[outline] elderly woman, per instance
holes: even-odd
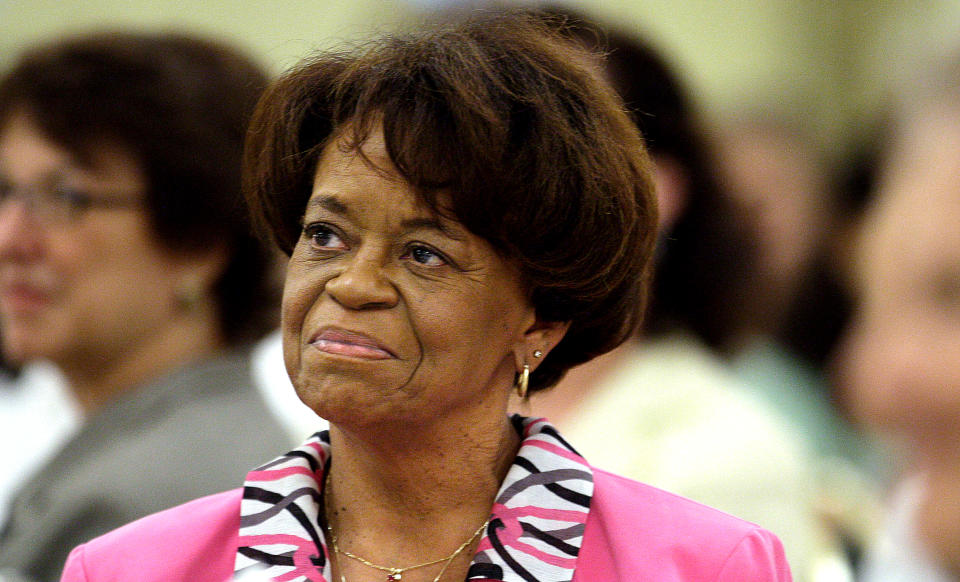
[[[641,316],[656,220],[647,159],[640,138],[614,93],[589,66],[590,58],[525,17],[508,15],[477,18],[367,44],[361,51],[323,54],[290,71],[262,97],[248,137],[245,184],[256,211],[282,249],[291,254],[281,312],[285,361],[300,397],[332,425],[298,449],[250,473],[244,488],[200,500],[141,521],[74,550],[63,580],[153,580],[222,581],[233,573],[278,580],[342,581],[569,580],[747,581],[790,580],[778,539],[754,525],[659,490],[592,468],[545,420],[507,416],[508,399],[548,388],[570,367],[611,349],[631,335]]]
[[[39,581],[56,580],[73,546],[145,515],[230,487],[250,468],[292,442],[277,419],[266,413],[250,372],[247,346],[273,325],[277,307],[271,279],[274,257],[254,236],[242,207],[240,171],[245,127],[267,79],[257,65],[230,47],[182,35],[97,33],[58,41],[27,51],[0,80],[0,331],[4,356],[17,363],[49,360],[62,371],[83,414],[82,424],[52,457],[20,486],[0,538],[0,568]],[[39,447],[27,434],[11,445],[23,455],[37,455]]]

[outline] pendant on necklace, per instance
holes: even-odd
[[[395,572],[387,575],[387,582],[397,582],[401,581],[402,575],[400,572]]]

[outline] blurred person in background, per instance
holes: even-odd
[[[746,288],[750,289],[749,301],[743,301],[736,329],[727,340],[725,349],[735,352],[753,349],[753,343],[765,341],[784,325],[788,310],[798,294],[803,277],[811,268],[829,229],[833,202],[827,162],[815,143],[787,113],[765,109],[759,112],[738,113],[734,119],[718,124],[719,130],[712,132],[719,176],[725,194],[733,199],[742,224],[755,244],[756,259]]]
[[[754,251],[731,202],[721,189],[717,168],[696,111],[683,86],[664,58],[638,35],[603,29],[571,10],[557,7],[547,11],[567,19],[569,33],[586,45],[606,53],[601,67],[623,98],[651,153],[660,212],[658,246],[650,308],[640,336],[617,350],[570,371],[555,390],[530,400],[530,409],[555,421],[587,457],[614,470],[768,526],[783,539],[796,581],[844,580],[850,569],[834,531],[821,519],[816,503],[816,484],[805,445],[789,428],[789,422],[737,380],[721,352],[734,328],[733,304],[743,290],[737,276],[750,266]]]
[[[714,140],[724,192],[733,198],[741,223],[754,242],[756,260],[741,274],[746,281],[743,292],[731,307],[737,318],[722,350],[729,355],[735,371],[758,396],[784,413],[818,456],[845,462],[865,462],[865,443],[837,409],[822,367],[841,331],[848,314],[848,297],[838,272],[825,256],[836,251],[833,237],[844,233],[853,212],[843,212],[828,162],[815,143],[788,114],[770,110],[762,113],[744,114],[724,124]]]
[[[895,116],[894,131],[881,167],[876,198],[869,207],[856,257],[860,304],[836,363],[849,406],[859,420],[888,439],[901,454],[900,472],[891,488],[886,526],[868,555],[862,578],[866,582],[944,582],[960,580],[960,52],[951,60],[916,78],[906,91]]]
[[[883,464],[875,446],[848,419],[825,369],[850,313],[851,293],[843,269],[845,239],[861,215],[862,204],[853,200],[857,186],[848,179],[842,185],[838,177],[854,171],[841,166],[844,174],[836,173],[816,139],[804,129],[802,123],[783,110],[770,108],[743,112],[721,124],[715,142],[724,193],[731,196],[756,250],[756,260],[739,274],[745,282],[744,291],[729,308],[737,315],[723,349],[736,373],[750,391],[780,413],[811,454],[818,487],[819,506],[831,522],[835,523],[853,562],[857,560],[876,523],[879,510],[879,476]]]
[[[251,379],[248,346],[276,324],[277,308],[273,256],[251,233],[240,189],[240,165],[246,122],[267,79],[258,66],[234,49],[215,42],[178,34],[99,33],[54,42],[26,52],[0,80],[0,332],[4,357],[20,365],[46,358],[61,370],[84,417],[78,431],[19,489],[0,537],[0,571],[40,582],[55,580],[71,547],[134,518],[228,486],[291,440],[279,422],[269,414]]]

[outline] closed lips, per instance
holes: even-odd
[[[0,284],[0,294],[6,307],[13,309],[31,309],[36,308],[46,303],[50,298],[50,294],[46,287],[42,285],[20,279],[5,278]]]
[[[395,357],[393,353],[374,339],[359,333],[333,328],[328,328],[315,335],[310,341],[310,345],[322,352],[333,354],[370,359],[385,359]]]

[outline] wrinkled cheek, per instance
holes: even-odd
[[[296,336],[289,336],[285,328],[282,335],[282,353],[286,372],[292,383],[296,386],[301,368],[301,361],[300,346]]]
[[[300,281],[288,277],[284,290],[281,305],[281,325],[284,362],[291,379],[295,381],[302,367],[302,351],[304,346],[303,329],[306,316],[313,301],[308,288],[302,285]]]

